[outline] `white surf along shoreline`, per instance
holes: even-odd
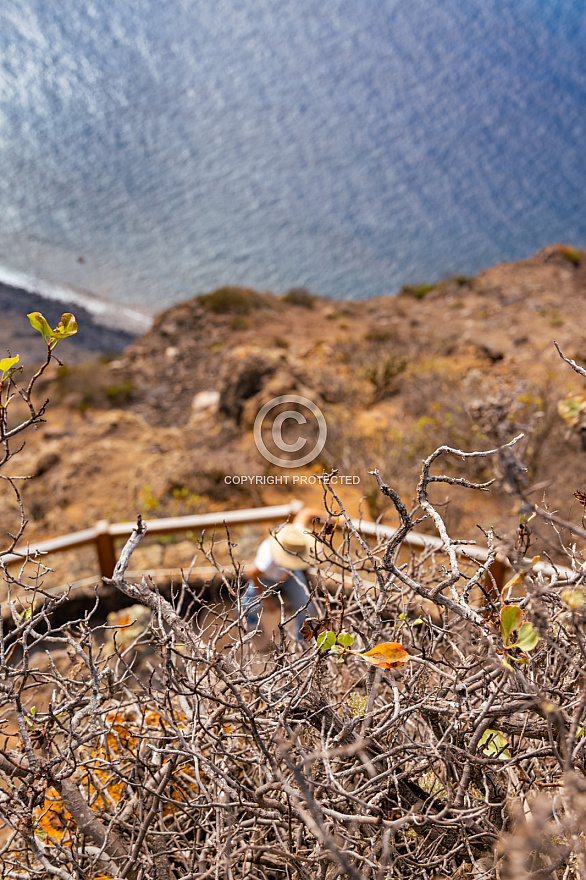
[[[0,265],[0,283],[32,293],[37,294],[48,300],[63,302],[73,308],[77,305],[86,309],[97,323],[112,329],[124,330],[130,333],[142,334],[149,330],[153,322],[153,316],[145,312],[103,299],[94,294],[71,287],[42,280],[26,273]]]

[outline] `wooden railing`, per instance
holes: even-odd
[[[28,559],[40,561],[43,556],[93,544],[96,549],[100,575],[111,578],[117,560],[115,541],[130,536],[135,523],[109,523],[103,520],[98,522],[94,527],[52,539],[33,543],[23,550],[0,556],[0,562],[5,565],[13,564]],[[287,504],[272,506],[148,520],[148,532],[151,536],[202,530],[222,526],[250,525],[271,522],[282,522],[300,512],[304,506],[300,501],[294,500]],[[410,532],[404,540],[404,544],[415,550],[431,549],[440,552],[445,548],[439,537]],[[351,521],[362,534],[382,540],[395,534],[396,528],[364,520],[355,519]],[[510,564],[505,556],[499,554],[490,569],[498,585],[502,586],[510,570]],[[456,546],[457,552],[481,563],[486,561],[488,554],[487,549],[473,545]],[[555,570],[549,565],[539,562],[533,569],[552,576]],[[571,574],[569,569],[557,567],[557,575]]]
[[[114,540],[129,537],[134,527],[134,523],[112,523],[102,520],[93,527],[49,540],[32,543],[24,550],[6,554],[0,559],[6,565],[18,562],[22,563],[25,559],[38,560],[45,555],[93,544],[96,548],[99,567],[101,575],[108,578],[112,577],[117,558]],[[206,529],[224,525],[230,526],[278,521],[283,521],[299,512],[304,507],[300,501],[295,500],[287,504],[268,507],[237,510],[148,520],[148,534],[152,536],[191,531],[202,531]]]

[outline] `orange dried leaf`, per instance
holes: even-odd
[[[523,580],[523,573],[516,573],[513,577],[509,579],[502,589],[501,592],[503,598],[506,591],[511,589],[522,584]]]
[[[365,653],[351,651],[351,653],[378,667],[390,669],[400,667],[409,662],[409,655],[399,642],[388,642],[377,645]]]
[[[61,797],[55,789],[48,787],[43,805],[35,810],[35,814],[37,822],[37,830],[44,835],[53,843],[71,846],[72,832],[75,828],[75,823],[71,816],[65,809]]]
[[[524,576],[530,572],[540,560],[540,556],[534,556],[530,564],[527,568],[520,571],[511,577],[509,581],[505,584],[501,591],[501,597],[503,601],[508,601],[511,597],[510,591],[514,588],[522,584]]]

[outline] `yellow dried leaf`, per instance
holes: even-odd
[[[352,651],[349,652],[374,665],[383,668],[395,668],[400,667],[409,662],[409,655],[399,642],[390,642],[388,643],[382,643],[363,653]]]

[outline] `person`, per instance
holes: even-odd
[[[268,590],[281,592],[289,603],[293,612],[297,611],[293,621],[293,634],[298,643],[303,643],[300,631],[307,616],[315,616],[315,608],[312,604],[305,572],[311,566],[310,553],[315,544],[315,538],[307,532],[306,517],[298,514],[294,522],[283,525],[260,544],[249,577],[247,588],[242,598],[242,611],[248,633],[257,630],[262,602],[262,591]]]

